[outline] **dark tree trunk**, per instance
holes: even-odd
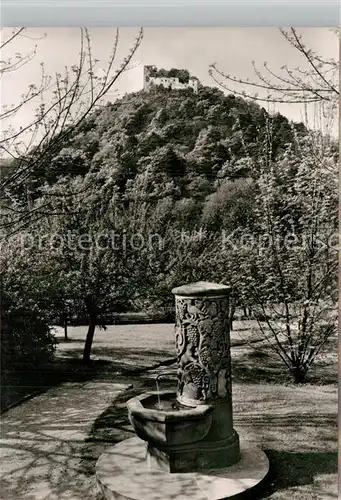
[[[88,315],[89,321],[88,331],[86,337],[83,355],[83,363],[90,364],[91,351],[95,330],[98,314],[98,310],[95,299],[94,295],[89,294],[85,298],[85,303]]]
[[[90,362],[91,350],[95,331],[96,325],[96,317],[94,314],[90,314],[89,317],[89,323],[88,330],[85,342],[84,350],[83,355],[83,359],[84,363],[89,364]]]
[[[306,371],[304,368],[300,367],[295,367],[292,372],[293,377],[295,385],[296,384],[300,384],[305,382],[306,378]]]
[[[229,322],[230,330],[233,331],[233,323],[236,310],[235,304],[233,303],[232,302],[230,309],[230,315]]]
[[[68,339],[68,321],[67,321],[68,319],[66,314],[64,314],[64,337],[66,342]]]

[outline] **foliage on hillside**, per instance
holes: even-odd
[[[83,359],[89,361],[93,335],[102,315],[123,306],[142,308],[152,313],[174,303],[170,291],[173,286],[202,279],[231,283],[233,288],[231,316],[236,305],[248,305],[260,321],[268,316],[269,304],[276,304],[276,313],[271,312],[273,345],[296,381],[302,381],[309,367],[335,328],[334,316],[330,314],[335,302],[337,259],[333,239],[337,226],[337,145],[329,138],[309,131],[301,124],[293,124],[279,114],[271,116],[259,105],[208,87],[199,86],[199,91],[156,88],[127,95],[118,101],[97,109],[67,140],[63,147],[36,168],[25,183],[12,187],[7,204],[11,206],[6,216],[9,229],[17,219],[24,232],[26,210],[34,211],[35,219],[28,229],[35,242],[47,235],[44,249],[33,247],[26,249],[28,282],[35,288],[29,263],[33,255],[43,260],[53,276],[51,292],[56,298],[56,309],[72,305],[74,312],[85,310],[89,319],[89,329]],[[286,238],[295,236],[299,243],[289,248]],[[36,150],[25,160],[34,162]],[[51,246],[54,235],[59,237]]]
[[[133,188],[142,184],[149,198],[158,197],[160,190],[175,199],[191,197],[202,199],[208,194],[215,192],[218,185],[226,180],[249,176],[250,172],[245,158],[250,154],[256,159],[260,139],[264,133],[268,116],[265,110],[258,105],[230,95],[226,97],[220,90],[201,86],[197,95],[191,89],[179,91],[159,88],[147,93],[143,91],[127,95],[117,102],[96,110],[54,155],[53,159],[42,163],[35,170],[28,183],[19,188],[20,200],[25,192],[34,198],[40,195],[40,189],[45,185],[51,185],[63,178],[72,178],[107,167],[120,192],[128,195]],[[273,158],[283,151],[287,143],[293,142],[292,128],[286,118],[278,114],[274,117],[273,144]],[[37,152],[32,152],[32,159]]]

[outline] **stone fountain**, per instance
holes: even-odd
[[[229,311],[230,287],[206,282],[200,282],[173,289],[176,311],[175,341],[177,354],[177,370],[178,384],[177,391],[156,391],[145,393],[128,401],[127,405],[130,420],[137,436],[121,442],[101,455],[96,466],[97,483],[106,499],[153,500],[175,500],[196,499],[215,500],[239,496],[259,484],[265,477],[269,469],[268,459],[260,449],[246,440],[240,442],[238,434],[233,427]]]

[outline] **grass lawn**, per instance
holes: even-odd
[[[56,332],[61,341],[58,347],[58,367],[70,366],[66,381],[4,414],[2,434],[5,450],[2,460],[5,475],[3,500],[64,500],[91,500],[95,499],[94,469],[97,458],[106,447],[132,436],[132,429],[127,418],[126,400],[138,393],[155,388],[155,376],[162,372],[161,389],[175,387],[175,364],[159,366],[175,357],[173,325],[119,325],[96,331],[93,349],[94,366],[90,369],[76,372],[80,365],[73,360],[81,357],[86,327],[69,328],[70,341],[64,342],[62,329]],[[321,359],[312,372],[309,382],[301,386],[291,384],[277,359],[261,343],[249,344],[251,324],[239,321],[232,336],[234,422],[241,439],[250,439],[264,449],[271,461],[271,474],[256,498],[268,498],[272,500],[329,500],[337,498],[337,358],[336,339],[332,339]],[[115,384],[130,384],[134,387],[118,394],[110,389]],[[145,370],[138,375],[133,372],[138,368]]]

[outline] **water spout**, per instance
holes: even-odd
[[[156,386],[157,395],[158,401],[157,406],[158,404],[158,409],[161,410],[163,409],[163,406],[161,402],[160,393],[160,387],[159,380],[163,377],[169,375],[174,375],[174,373],[161,373],[157,375],[155,380]]]
[[[161,410],[162,410],[162,406],[160,396],[160,392],[159,381],[157,377],[156,380],[156,386],[158,401],[158,409]]]

